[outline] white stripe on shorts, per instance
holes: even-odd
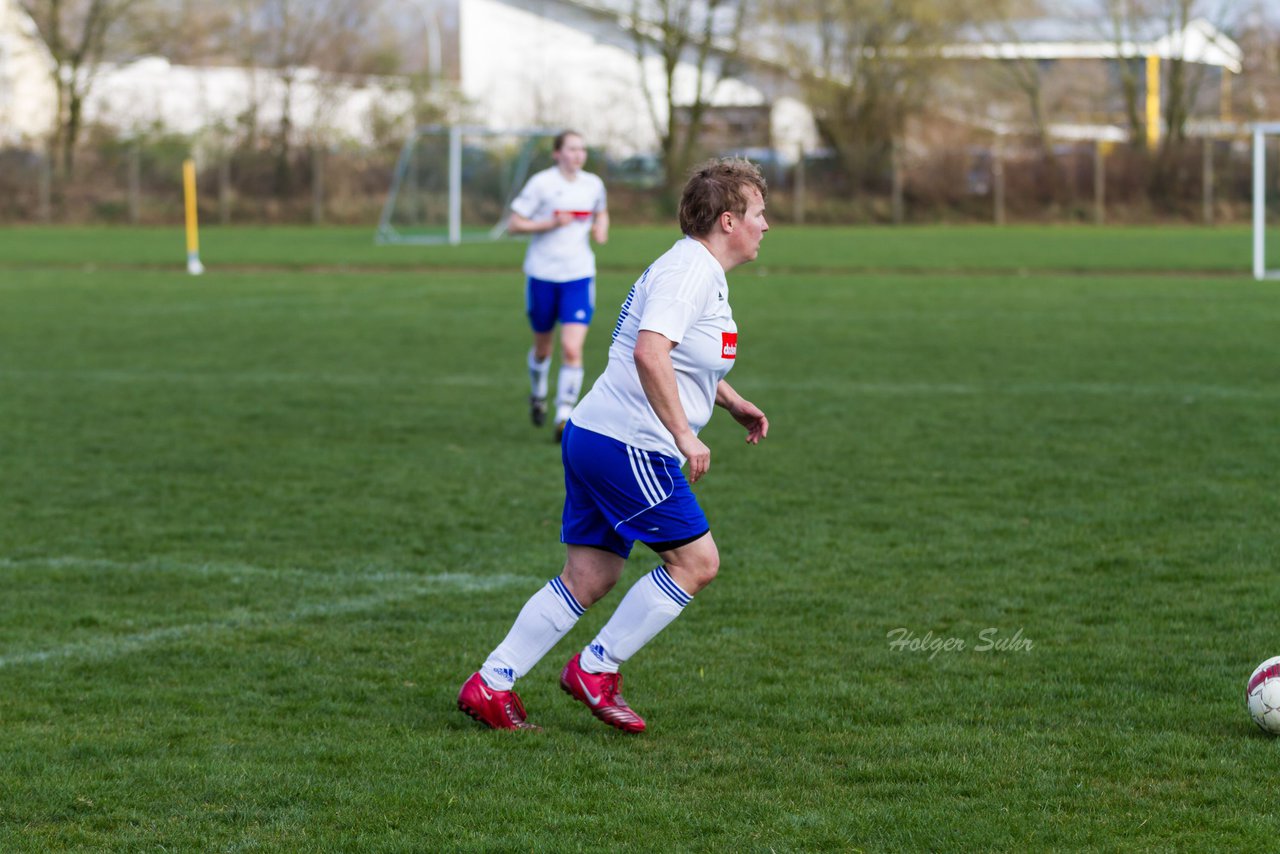
[[[664,495],[658,483],[657,476],[653,469],[651,461],[646,453],[631,446],[627,446],[631,467],[636,479],[637,484],[651,507],[666,499],[670,494]]]

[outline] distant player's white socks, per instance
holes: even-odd
[[[562,366],[559,372],[557,386],[557,411],[556,422],[561,423],[567,420],[574,406],[578,401],[584,376],[584,367]]]
[[[589,673],[616,673],[620,666],[676,618],[693,597],[675,584],[663,566],[659,566],[635,583],[619,604],[615,612],[597,636],[582,652],[580,662],[581,668]]]
[[[548,393],[548,384],[551,361],[550,354],[542,361],[537,360],[533,349],[531,347],[527,360],[531,385],[531,396],[539,398],[546,398]]]
[[[530,598],[520,612],[505,639],[489,656],[480,671],[483,680],[491,688],[497,690],[511,690],[515,680],[525,675],[573,626],[585,611],[557,576]]]

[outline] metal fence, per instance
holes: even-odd
[[[773,152],[751,152],[770,182],[770,209],[775,219],[832,224],[940,222],[1049,222],[1106,223],[1175,221],[1212,223],[1247,222],[1252,198],[1250,143],[1248,139],[1195,139],[1154,152],[1088,143],[1061,144],[1048,151],[1014,140],[957,143],[902,152],[887,169],[854,180],[829,151],[786,159]],[[197,157],[201,221],[212,224],[325,223],[376,225],[392,181],[397,150],[300,148],[291,151],[241,150]],[[0,151],[0,223],[169,224],[182,222],[181,162],[191,154],[186,141],[176,139],[153,142],[102,140],[81,149],[69,178],[59,174],[41,153],[15,149]],[[609,187],[611,215],[620,222],[670,221],[670,195],[661,190],[657,158],[612,160],[595,151],[588,168],[602,175]],[[1265,182],[1270,194],[1279,194],[1274,164]]]

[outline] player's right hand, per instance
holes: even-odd
[[[694,434],[690,433],[688,437],[682,440],[677,440],[677,447],[689,462],[689,483],[695,483],[709,470],[710,462],[710,449]]]

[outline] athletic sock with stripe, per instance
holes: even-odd
[[[551,355],[540,361],[535,356],[534,350],[530,348],[527,361],[531,385],[531,396],[546,399],[548,393],[549,377],[551,362]]]
[[[481,678],[493,690],[511,690],[515,680],[525,675],[573,626],[585,611],[558,577],[552,579],[526,602],[505,639],[489,656],[480,670]]]
[[[626,594],[611,617],[594,640],[583,650],[580,660],[581,668],[589,673],[617,672],[620,666],[676,618],[693,597],[681,589],[671,578],[663,566],[659,566],[635,583]]]
[[[573,408],[578,401],[584,377],[584,368],[580,366],[574,367],[562,365],[558,375],[557,388],[557,412],[556,419],[557,423],[562,423],[567,420]]]

